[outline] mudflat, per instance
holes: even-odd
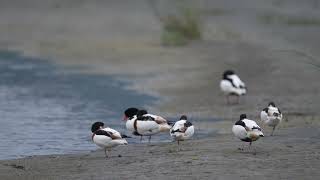
[[[61,155],[37,156],[14,160],[1,161],[0,165],[1,179],[129,179],[133,178],[140,179],[253,179],[257,178],[266,179],[313,179],[320,176],[318,169],[320,165],[319,160],[320,156],[317,150],[320,146],[319,139],[319,122],[316,127],[312,127],[317,120],[310,119],[304,123],[298,123],[298,121],[304,121],[300,118],[290,120],[286,124],[294,127],[283,127],[277,130],[275,136],[267,136],[252,144],[254,149],[237,150],[244,144],[230,134],[222,134],[211,137],[183,142],[181,151],[178,151],[177,143],[161,143],[141,144],[124,146],[115,148],[111,153],[111,158],[105,159],[103,150],[83,154],[71,155]]]
[[[206,138],[187,141],[182,143],[182,151],[177,151],[176,143],[161,143],[141,144],[118,147],[112,151],[112,157],[106,160],[102,151],[89,152],[84,154],[39,156],[29,157],[22,159],[0,161],[0,179],[127,179],[131,178],[144,179],[302,179],[314,179],[319,177],[320,120],[319,109],[320,105],[319,60],[319,26],[314,20],[312,25],[298,21],[282,22],[281,18],[275,22],[265,21],[279,16],[280,11],[290,18],[299,16],[320,18],[316,6],[307,2],[293,1],[281,1],[275,3],[260,1],[244,1],[240,6],[235,0],[225,1],[203,1],[205,7],[204,36],[202,40],[183,47],[165,47],[160,44],[161,24],[146,1],[102,1],[87,2],[69,1],[40,1],[32,0],[25,4],[15,1],[4,1],[0,11],[0,30],[0,47],[4,49],[18,51],[28,56],[44,57],[63,66],[82,66],[81,73],[98,73],[109,74],[129,83],[126,88],[160,97],[159,101],[145,106],[148,110],[166,117],[179,117],[182,113],[190,116],[198,132],[204,130],[209,132]],[[256,152],[237,150],[243,143],[231,135],[231,127],[241,113],[245,113],[260,124],[259,113],[270,101],[274,101],[281,109],[285,117],[283,123],[275,130],[275,136],[269,136],[270,127],[263,127],[266,136],[253,144]],[[234,69],[248,86],[248,94],[240,99],[240,104],[228,106],[218,84],[225,69]],[[212,123],[206,119],[221,119]],[[297,22],[293,27],[292,22]]]

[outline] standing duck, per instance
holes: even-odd
[[[150,114],[145,110],[139,110],[136,108],[128,108],[124,113],[125,117],[124,120],[126,120],[126,128],[134,134],[134,135],[141,136],[140,142],[142,140],[142,136],[149,136],[149,143],[151,140],[151,136],[157,134],[161,132],[167,132],[169,131],[171,127],[167,122],[167,120],[160,116],[156,115]]]
[[[102,148],[104,148],[106,158],[108,158],[107,150],[109,153],[113,147],[120,145],[126,145],[128,144],[126,140],[122,137],[127,137],[124,135],[122,135],[117,131],[108,127],[104,128],[104,123],[102,122],[96,122],[92,125],[91,130],[93,134],[92,135],[92,139],[94,143],[98,146]]]
[[[186,115],[182,115],[180,118],[180,120],[174,123],[173,127],[171,128],[170,132],[171,138],[172,136],[174,140],[177,141],[179,149],[180,151],[180,143],[178,142],[183,141],[189,139],[193,136],[194,132],[194,127],[191,122],[188,121]]]
[[[252,142],[257,140],[261,137],[264,137],[264,135],[261,129],[257,124],[255,121],[247,119],[247,118],[246,114],[241,114],[240,117],[240,119],[233,125],[232,130],[233,134],[242,141],[249,142],[249,150],[251,147]]]
[[[220,82],[220,87],[226,96],[228,105],[230,100],[229,101],[230,96],[236,96],[237,98],[237,103],[239,103],[239,96],[245,95],[247,91],[245,84],[239,77],[237,74],[235,74],[233,70],[226,70],[223,74],[222,80]]]
[[[269,126],[273,127],[273,129],[271,135],[272,137],[274,132],[274,131],[276,127],[282,120],[282,114],[279,108],[277,107],[276,106],[274,102],[270,102],[268,105],[268,107],[263,109],[260,114],[260,117],[264,124],[268,125]]]

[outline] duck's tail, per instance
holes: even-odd
[[[168,124],[161,124],[159,125],[160,127],[159,126],[160,132],[169,132],[172,127]]]

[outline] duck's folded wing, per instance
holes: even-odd
[[[160,124],[167,123],[167,120],[160,116],[151,114],[147,114],[143,116],[150,117],[157,123]]]
[[[113,139],[121,139],[122,138],[121,134],[117,131],[111,128],[107,127],[108,128],[105,128],[99,131],[103,131],[106,133],[104,134],[109,134],[109,138],[110,137]]]
[[[234,88],[235,88],[237,87],[233,86],[231,78],[230,81],[226,80],[221,80],[220,85],[221,90],[224,91],[230,91]]]
[[[233,84],[238,88],[245,87],[245,85],[237,75],[230,75],[232,76],[228,76],[232,79]]]
[[[138,121],[137,124],[137,129],[139,133],[148,132],[148,131],[153,132],[151,131],[155,130],[159,129],[159,125],[154,121]]]
[[[241,120],[245,123],[245,126],[250,130],[257,129],[261,129],[255,121],[247,119],[243,119],[245,120]]]
[[[93,133],[96,135],[102,135],[106,136],[111,137],[113,133],[111,132],[107,131],[100,129],[102,130],[99,130]]]
[[[156,116],[155,121],[159,124],[167,123],[167,120],[160,116]]]
[[[189,138],[193,136],[194,132],[194,126],[191,126],[187,128],[184,134],[185,138]]]
[[[267,112],[263,110],[264,111],[261,111],[260,115],[260,119],[263,121],[268,121],[269,119]]]
[[[247,137],[247,130],[245,129],[246,128],[240,125],[233,125],[232,130],[233,134],[237,137],[241,139],[243,139]]]

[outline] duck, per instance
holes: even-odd
[[[247,92],[247,88],[245,84],[233,70],[225,70],[223,74],[222,79],[220,82],[220,87],[222,91],[226,96],[227,100],[227,104],[230,104],[230,96],[236,96],[237,98],[237,103],[239,103],[239,97],[245,95]]]
[[[112,150],[110,149],[119,145],[126,145],[129,143],[124,138],[128,137],[128,136],[120,134],[119,132],[109,127],[104,127],[104,123],[102,122],[97,122],[93,123],[91,128],[92,136],[92,141],[98,146],[104,149],[106,159],[107,158],[109,157],[107,151],[109,152]]]
[[[149,138],[148,142],[150,143],[151,139],[152,136],[161,132],[167,132],[171,129],[171,125],[168,124],[167,120],[160,116],[152,114],[149,114],[146,110],[142,109],[140,110],[136,108],[129,108],[124,111],[124,119],[126,122],[126,126],[127,130],[131,131],[133,135],[140,136],[140,141],[142,141],[142,137],[144,136],[148,136]]]
[[[250,149],[253,142],[258,140],[260,137],[264,137],[262,130],[255,121],[248,119],[247,118],[246,114],[241,114],[240,117],[240,119],[233,125],[232,130],[233,134],[242,141],[247,142],[249,142],[249,149]],[[241,150],[243,150],[242,148]]]
[[[260,118],[263,123],[268,126],[273,127],[272,131],[270,135],[271,136],[273,136],[276,126],[280,124],[282,120],[282,114],[279,108],[277,107],[276,106],[274,102],[270,102],[268,105],[268,107],[263,109],[260,114]]]
[[[178,145],[178,149],[180,152],[180,141],[182,141],[190,139],[194,134],[194,128],[193,124],[189,121],[188,120],[186,115],[182,115],[178,121],[176,122],[175,122],[170,131],[170,134],[174,141],[176,141]]]

